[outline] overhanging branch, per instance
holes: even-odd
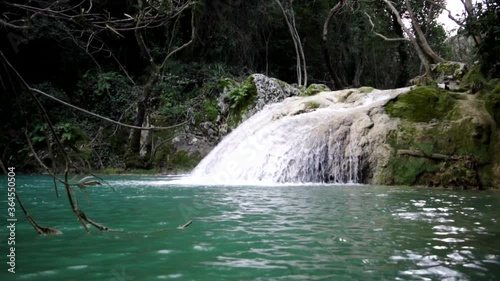
[[[145,130],[153,130],[151,131],[160,130],[165,130],[174,128],[185,124],[185,122],[171,126],[165,127],[144,127],[131,125],[122,123],[100,115],[81,108],[63,101],[38,89],[31,87],[18,72],[7,59],[0,50],[0,55],[2,59],[11,69],[24,87],[28,90],[32,92],[37,93],[66,106],[100,119],[115,124],[125,127],[134,129]]]

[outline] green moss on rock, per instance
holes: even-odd
[[[490,114],[494,120],[497,126],[497,128],[500,128],[500,82],[497,82],[497,83],[494,88],[490,91],[483,97],[485,101],[485,105],[486,109]]]
[[[493,180],[491,163],[495,163],[494,158],[495,153],[491,151],[496,146],[493,137],[492,125],[488,121],[470,117],[466,117],[456,121],[444,120],[433,125],[410,122],[402,122],[398,128],[389,135],[388,142],[394,150],[388,166],[378,173],[378,180],[384,180],[383,184],[422,185],[455,188],[475,189],[492,185]],[[422,154],[417,156],[397,153],[402,150],[416,151]],[[444,155],[445,158],[434,157],[434,155]]]
[[[358,89],[360,93],[369,93],[373,91],[374,90],[376,90],[372,87],[361,87]]]
[[[433,87],[421,86],[405,94],[398,96],[395,100],[390,102],[386,107],[387,112],[391,117],[395,117],[414,122],[428,122],[434,119],[442,119],[448,115],[448,114],[453,108],[455,104],[455,100],[445,91]]]
[[[432,186],[439,186],[447,188],[462,189],[479,189],[480,186],[478,173],[476,163],[471,159],[463,159],[458,161],[453,161],[441,163],[439,169],[435,174],[431,175],[427,178],[427,185]]]
[[[316,109],[320,107],[322,105],[319,102],[315,101],[307,101],[305,104],[305,109],[307,110]]]
[[[475,65],[471,70],[464,75],[462,82],[460,85],[460,87],[466,90],[472,90],[473,94],[479,91],[485,86],[486,82],[486,80],[481,72],[480,67],[479,65]]]
[[[424,158],[418,158],[406,156],[395,157],[392,162],[394,174],[394,183],[400,185],[405,185],[424,184],[421,179],[420,176],[426,173],[431,173],[436,172],[437,168],[436,164],[432,160]]]
[[[301,92],[300,96],[312,96],[325,91],[330,91],[330,90],[326,85],[320,84],[311,84],[309,87]]]
[[[438,64],[436,66],[435,72],[440,75],[451,76],[449,75],[453,76],[455,73],[460,67],[460,65],[455,62],[446,61]]]

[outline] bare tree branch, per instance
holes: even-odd
[[[431,71],[430,64],[423,52],[412,32],[408,29],[402,20],[400,15],[398,11],[394,6],[389,0],[382,0],[393,14],[399,24],[410,40],[417,54],[425,68],[427,78],[431,78]]]
[[[344,9],[347,4],[346,0],[340,0],[329,12],[325,21],[323,25],[322,38],[322,49],[324,58],[329,74],[334,86],[334,88],[339,89],[343,88],[343,84],[340,78],[334,68],[332,64],[331,58],[328,46],[328,36],[330,23],[334,15],[338,14],[342,9]]]
[[[426,1],[433,5],[434,5],[448,12],[448,18],[449,18],[455,22],[458,25],[462,27],[466,26],[465,25],[464,21],[461,21],[457,19],[453,16],[451,11],[444,6],[432,0],[424,0]]]
[[[307,84],[307,70],[305,57],[302,44],[296,28],[295,22],[295,18],[293,12],[293,1],[290,1],[290,9],[292,10],[287,13],[280,0],[274,0],[279,7],[284,17],[290,32],[295,49],[296,55],[296,62],[298,86]]]
[[[372,27],[371,30],[374,34],[383,39],[386,41],[404,41],[408,42],[411,40],[407,38],[389,38],[379,33],[374,31],[375,26],[369,14],[365,12],[364,14],[367,16],[370,23]]]
[[[0,25],[1,25],[12,28],[17,29],[29,29],[29,26],[28,25],[24,25],[20,26],[7,22],[1,19],[0,20]]]
[[[194,41],[196,37],[195,15],[194,12],[195,11],[192,11],[191,20],[191,36],[190,40],[181,46],[170,52],[165,58],[160,66],[160,69],[163,69],[170,58],[177,53],[191,45]]]

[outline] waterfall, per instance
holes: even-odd
[[[243,123],[220,142],[199,164],[190,175],[190,179],[201,183],[236,184],[261,183],[265,184],[286,183],[361,183],[368,159],[377,145],[376,141],[385,130],[375,129],[381,121],[390,119],[383,113],[383,106],[391,99],[410,89],[408,88],[393,90],[374,90],[368,93],[358,90],[349,90],[321,93],[311,97],[291,97],[282,102],[268,105]]]

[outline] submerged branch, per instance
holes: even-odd
[[[192,224],[192,220],[189,221],[183,225],[178,227],[176,228],[178,229],[184,229],[191,225]]]
[[[23,204],[20,197],[17,192],[17,191],[14,190],[14,194],[19,206],[20,206],[26,218],[30,223],[38,234],[45,235],[52,234],[56,234],[56,235],[61,234],[63,233],[59,230],[54,228],[42,226],[40,225],[31,217],[26,209]],[[0,159],[0,166],[2,170],[5,174],[6,175],[8,174],[2,161]]]

